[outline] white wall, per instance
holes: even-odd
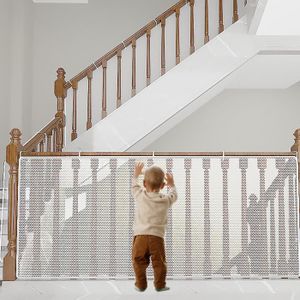
[[[0,0],[0,35],[1,45],[7,45],[4,47],[0,46],[0,87],[1,91],[0,102],[0,120],[1,124],[0,129],[0,137],[1,141],[0,146],[0,162],[4,161],[4,154],[5,148],[4,141],[6,141],[8,136],[9,126],[9,105],[8,107],[10,92],[9,94],[10,76],[10,63],[9,65],[10,57],[10,24],[9,15],[10,14],[6,13],[11,11],[11,2],[3,0]]]
[[[268,0],[265,7],[263,15],[256,34],[259,35],[278,35],[285,36],[283,35],[294,36],[300,36],[300,21],[298,13],[300,8],[300,4],[299,0],[284,0],[286,1],[278,0]],[[265,4],[266,0],[263,1]]]
[[[0,161],[5,160],[5,147],[9,140],[9,131],[14,127],[21,128],[25,139],[31,135],[30,129],[31,121],[31,91],[32,41],[32,4],[30,0],[0,0],[0,36],[1,40],[0,55],[1,76],[0,80],[1,84],[1,95],[0,144]]]
[[[293,143],[293,133],[296,128],[300,127],[300,118],[299,114],[300,108],[299,96],[300,92],[300,83],[286,90],[226,90],[202,107],[192,115],[144,149],[146,151],[249,151],[289,151]]]

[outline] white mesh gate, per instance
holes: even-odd
[[[120,156],[82,157],[21,157],[20,162],[19,184],[18,243],[17,275],[22,279],[91,278],[107,279],[134,278],[131,262],[132,229],[134,214],[134,201],[130,193],[131,179],[135,162],[143,161],[147,167],[154,163],[173,173],[179,197],[169,214],[167,234],[165,239],[168,265],[168,278],[203,278],[298,277],[299,272],[298,255],[298,226],[297,159],[292,156],[250,156],[228,157],[202,156],[136,157]],[[152,272],[150,267],[148,272],[151,276]]]

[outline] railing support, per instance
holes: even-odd
[[[57,78],[54,85],[54,93],[57,99],[57,112],[55,115],[56,118],[60,118],[62,122],[60,122],[57,130],[56,145],[56,150],[61,153],[63,146],[64,139],[63,141],[65,123],[64,102],[65,99],[67,94],[67,90],[65,88],[65,70],[62,68],[58,68],[57,73]]]
[[[209,40],[209,11],[208,0],[205,0],[205,29],[204,44],[206,44]]]
[[[17,228],[17,216],[18,194],[18,165],[19,155],[21,148],[21,131],[15,128],[10,132],[11,138],[10,144],[7,145],[6,150],[6,162],[10,165],[9,174],[9,179],[8,220],[8,252],[4,258],[3,273],[3,279],[7,281],[11,281],[16,280],[16,250]]]

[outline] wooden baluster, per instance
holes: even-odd
[[[176,13],[176,64],[180,63],[180,33],[179,22],[180,12],[180,8],[176,8],[175,15]]]
[[[190,0],[190,54],[191,54],[195,51],[194,36],[194,1],[196,0]]]
[[[74,158],[72,159],[73,181],[73,208],[71,221],[72,231],[72,263],[71,276],[75,278],[79,276],[79,259],[78,255],[79,249],[79,233],[78,235],[79,227],[79,177],[80,163],[80,159],[78,158]]]
[[[209,40],[209,13],[208,0],[205,0],[205,32],[204,43],[206,44]]]
[[[288,220],[289,226],[289,262],[288,260],[289,270],[290,274],[298,275],[299,268],[298,270],[297,266],[298,249],[297,244],[298,241],[297,236],[297,217],[296,210],[297,206],[296,202],[295,191],[297,191],[297,186],[295,185],[296,173],[296,166],[291,172],[288,177],[289,187],[289,222]]]
[[[166,22],[164,17],[161,21],[161,75],[164,75],[166,70],[166,66],[165,51],[165,28]]]
[[[266,178],[267,160],[264,156],[257,159],[257,166],[259,170],[260,178],[259,182],[260,182],[260,200],[261,205],[260,210],[260,228],[259,241],[260,248],[257,252],[259,257],[259,261],[260,265],[259,270],[261,276],[265,277],[269,274],[268,256],[269,258],[268,249],[268,235],[267,212],[267,207],[269,206],[268,201],[265,196],[266,188]]]
[[[219,0],[219,33],[220,33],[224,31],[224,27],[223,12],[223,0]]]
[[[117,216],[116,218],[117,212],[117,200],[116,202],[117,196],[117,177],[116,175],[118,171],[117,170],[118,163],[116,158],[111,158],[109,163],[110,169],[110,196],[109,219],[109,224],[110,230],[109,241],[109,277],[113,279],[116,275],[117,271],[117,263],[116,265],[117,257],[116,244],[117,236],[116,227],[118,223]]]
[[[148,86],[150,84],[151,80],[151,66],[150,49],[150,45],[151,31],[152,30],[148,29],[146,34],[147,42],[147,46],[146,63],[146,85]]]
[[[44,152],[44,138],[39,144],[39,152]]]
[[[71,141],[72,141],[77,138],[77,98],[78,82],[76,81],[72,81],[71,84],[72,84],[73,94],[73,103],[72,120],[72,126]]]
[[[91,128],[92,126],[92,90],[91,92],[92,84],[93,73],[94,72],[90,71],[87,73],[88,83],[88,88],[87,105],[87,119],[86,128],[87,130]]]
[[[191,219],[191,192],[191,174],[192,162],[191,158],[184,158],[185,180],[185,233],[185,268],[184,272],[186,277],[191,277],[192,275],[192,250],[190,246],[192,244],[191,227],[192,220]]]
[[[91,209],[90,224],[90,238],[91,242],[89,246],[89,250],[90,268],[89,276],[93,278],[97,277],[99,268],[98,267],[99,261],[97,258],[97,254],[99,253],[99,249],[97,246],[100,237],[97,229],[104,226],[108,226],[100,215],[98,215],[98,197],[102,197],[98,188],[98,173],[99,159],[94,157],[90,159],[90,166],[92,178],[91,179],[91,197],[88,202]],[[102,250],[107,249],[103,247]]]
[[[237,0],[233,0],[233,22],[234,24],[237,20],[238,21],[239,18],[238,13],[238,5]]]
[[[122,52],[120,49],[117,53],[117,108],[121,106],[121,68]]]
[[[57,78],[55,82],[54,87],[55,95],[57,99],[57,112],[55,116],[56,118],[60,118],[60,121],[58,126],[57,139],[57,152],[61,152],[63,148],[64,136],[65,121],[64,106],[64,99],[66,98],[67,94],[65,87],[65,72],[63,68],[59,68],[57,71]]]
[[[136,92],[136,39],[132,40],[132,90],[131,95],[132,97],[135,96]]]
[[[6,148],[6,162],[10,165],[9,174],[8,213],[8,242],[7,253],[3,261],[3,279],[8,281],[11,280],[16,280],[16,248],[17,226],[17,216],[18,194],[18,170],[19,154],[22,146],[20,141],[21,134],[20,130],[15,128],[10,132],[11,138],[10,144]]]
[[[173,229],[174,225],[173,216],[173,211],[171,206],[168,212],[168,222],[166,236],[166,244],[167,244],[169,248],[168,253],[168,260],[169,258],[168,265],[168,275],[172,277],[174,273],[174,267],[176,263],[173,258],[173,244],[174,246],[173,234],[174,230]],[[166,159],[166,169],[167,173],[172,173],[174,164],[173,161],[173,157],[172,159],[171,157]],[[169,192],[171,187],[167,187],[167,192]]]
[[[57,128],[54,128],[53,131],[52,147],[52,151],[55,152],[57,152]]]
[[[276,158],[276,167],[278,170],[278,177],[281,179],[278,186],[278,259],[277,263],[278,269],[278,274],[283,275],[287,275],[287,259],[286,261],[287,256],[286,249],[287,249],[286,230],[285,226],[286,222],[286,216],[285,207],[284,194],[285,184],[284,180],[285,172],[284,168],[285,162],[285,158]]]
[[[127,201],[128,205],[127,208],[128,216],[127,214],[128,222],[128,235],[129,237],[133,236],[134,213],[134,209],[135,205],[133,195],[132,197],[131,186],[132,186],[131,179],[132,178],[134,173],[135,159],[133,158],[129,158],[128,161],[128,171],[129,169],[128,178],[128,189],[129,201]],[[133,271],[132,264],[130,260],[128,260],[128,268],[127,266],[128,272],[128,277],[130,277],[134,276]],[[128,238],[128,244],[127,248],[130,254],[132,247],[132,240]],[[171,263],[172,257],[169,256],[168,258]],[[171,247],[171,244],[168,244],[169,247]],[[172,277],[172,273],[169,272],[169,273]]]
[[[51,152],[51,141],[52,135],[52,131],[53,130],[49,131],[46,133],[47,139],[47,152]]]
[[[202,166],[204,170],[204,259],[203,264],[204,272],[204,276],[209,277],[210,277],[212,273],[211,256],[211,231],[210,208],[210,170],[211,166],[210,159],[208,158],[204,158],[202,162]]]
[[[229,258],[230,248],[229,219],[228,187],[228,179],[229,159],[224,157],[221,161],[221,165],[223,176],[223,230],[223,258],[222,262],[223,270],[223,276],[230,276],[230,268],[229,263],[230,259]]]
[[[52,233],[53,231],[52,240],[53,246],[51,251],[50,268],[52,277],[58,278],[61,274],[61,268],[63,265],[61,259],[60,247],[53,245],[59,245],[61,242],[61,232],[60,228],[61,224],[61,216],[64,215],[64,208],[61,204],[62,197],[61,193],[62,193],[60,186],[61,181],[60,179],[62,167],[62,158],[53,158],[52,163],[52,173],[51,184],[53,188],[53,208],[52,225]]]
[[[247,212],[247,176],[248,162],[248,158],[242,157],[239,160],[239,167],[241,171],[241,260],[240,264],[244,267],[239,271],[242,276],[249,276],[250,272],[249,256],[248,255],[249,252],[248,247],[248,239],[249,239],[248,235]],[[249,215],[248,218],[250,218]],[[250,231],[251,233],[251,228]]]
[[[106,117],[107,115],[107,61],[104,60],[102,63],[103,73],[103,80],[102,97],[102,119]]]

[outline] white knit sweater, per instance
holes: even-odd
[[[134,231],[134,235],[151,235],[158,236],[164,238],[167,222],[168,209],[177,199],[177,194],[175,186],[170,188],[168,194],[163,194],[159,192],[147,192],[145,188],[141,187],[138,183],[138,178],[133,177],[132,184],[132,194],[136,202],[135,217],[133,229]]]

